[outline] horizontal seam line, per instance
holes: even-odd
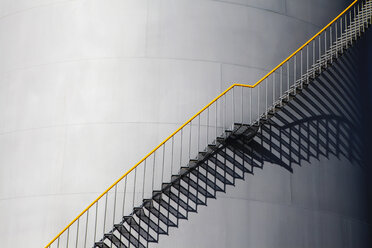
[[[190,61],[207,63],[218,64],[238,66],[243,67],[256,69],[260,70],[269,71],[269,67],[265,68],[255,66],[251,65],[242,64],[219,61],[199,59],[180,58],[174,57],[156,57],[146,56],[148,57],[142,56],[120,56],[116,57],[93,57],[89,58],[71,59],[66,60],[54,61],[48,63],[44,63],[27,66],[23,67],[13,68],[7,71],[1,72],[0,74],[6,75],[18,71],[27,70],[40,67],[52,65],[65,64],[71,63],[91,61],[108,60],[113,60],[140,59],[147,60],[145,59],[152,60],[166,60],[185,61],[189,62]]]
[[[46,126],[35,127],[33,128],[18,129],[0,133],[0,136],[19,132],[24,132],[36,130],[53,128],[64,127],[77,126],[102,125],[110,125],[131,124],[142,124],[147,125],[145,124],[175,125],[180,125],[183,123],[179,122],[148,122],[142,121],[144,122],[138,121],[139,122],[133,121],[125,121],[121,122],[117,121],[119,122],[91,122],[73,123],[61,124]],[[207,125],[200,125],[201,127]],[[197,124],[193,124],[193,126],[195,125]]]

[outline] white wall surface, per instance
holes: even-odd
[[[109,185],[180,125],[233,82],[253,83],[314,34],[346,6],[345,1],[269,0],[229,0],[223,1],[203,0],[0,0],[0,238],[2,247],[42,247],[50,240]],[[255,202],[244,201],[240,207],[245,208],[255,207]],[[222,200],[215,203],[218,209],[224,208]],[[284,175],[278,182],[286,183],[288,177]],[[269,198],[277,198],[279,193],[273,191]],[[226,240],[234,240],[234,236],[226,236]]]

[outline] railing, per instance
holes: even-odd
[[[139,207],[144,199],[151,199],[153,190],[160,190],[163,182],[170,182],[172,174],[178,174],[179,167],[188,165],[189,160],[197,157],[199,152],[211,143],[227,129],[233,129],[234,123],[255,124],[260,124],[260,119],[265,117],[273,110],[275,105],[280,105],[290,96],[290,92],[299,88],[310,79],[315,77],[316,73],[320,73],[323,67],[342,53],[349,45],[351,40],[356,39],[363,30],[365,22],[369,21],[371,17],[371,1],[356,0],[326,26],[254,85],[233,84],[186,122],[122,176],[95,200],[50,242],[45,248],[58,247],[92,247],[96,241],[102,240],[104,234],[112,229],[114,224],[119,223],[123,216],[130,215],[135,207]]]

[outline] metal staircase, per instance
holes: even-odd
[[[372,0],[357,0],[319,32],[290,56],[254,85],[234,84],[196,114],[121,177],[91,204],[45,247],[99,247],[104,248],[121,247],[149,247],[150,243],[158,242],[160,235],[167,235],[170,227],[178,227],[180,219],[187,219],[190,212],[196,212],[199,205],[207,205],[207,198],[216,198],[216,192],[225,192],[227,186],[235,184],[235,179],[243,179],[246,173],[253,173],[254,167],[261,167],[263,161],[272,161],[291,170],[286,164],[252,141],[256,135],[263,141],[270,143],[260,132],[268,129],[263,125],[279,114],[283,109],[306,90],[320,75],[334,64],[363,34],[372,23]]]

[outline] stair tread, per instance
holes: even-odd
[[[115,228],[122,236],[136,247],[141,248],[146,248],[145,245],[144,245],[129,231],[124,225],[120,224],[115,224],[114,226]]]
[[[141,219],[143,223],[144,223],[151,228],[151,229],[160,234],[166,234],[168,233],[164,230],[156,223],[150,218],[146,215],[145,214],[143,209],[135,214],[137,215],[139,219]]]

